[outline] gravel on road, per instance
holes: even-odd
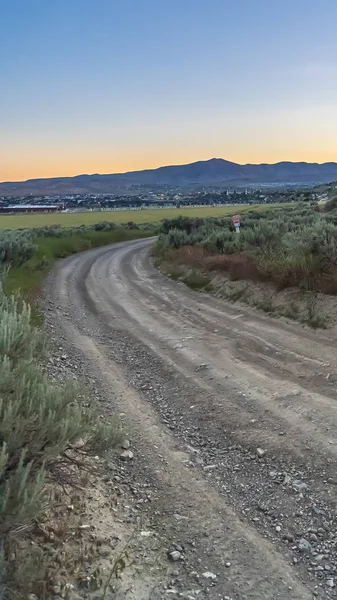
[[[141,513],[146,525],[142,538],[147,540],[146,549],[135,556],[134,567],[130,572],[130,589],[124,586],[122,597],[138,600],[158,600],[170,598],[253,600],[336,598],[337,574],[336,374],[337,350],[334,332],[313,332],[298,324],[274,320],[244,306],[239,307],[189,289],[161,275],[152,265],[149,240],[140,240],[83,253],[61,261],[47,283],[45,298],[46,319],[53,342],[62,354],[54,368],[70,368],[86,381],[89,390],[100,398],[103,419],[117,414],[123,424],[127,441],[111,465],[114,480],[130,500],[130,528]]]

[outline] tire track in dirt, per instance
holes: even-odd
[[[221,575],[206,597],[215,599],[230,593],[236,598],[312,598],[310,588],[323,597],[334,597],[334,589],[327,587],[323,575],[316,581],[313,574],[316,555],[299,558],[299,564],[307,564],[309,573],[293,566],[289,543],[281,543],[282,535],[275,536],[275,519],[257,507],[264,500],[278,509],[277,524],[286,516],[287,528],[294,528],[294,549],[297,553],[296,537],[306,535],[306,528],[318,530],[322,520],[319,510],[328,511],[330,542],[319,539],[325,549],[334,575],[335,528],[333,510],[336,500],[335,487],[325,482],[336,475],[336,393],[334,384],[337,356],[333,335],[310,332],[298,325],[279,322],[257,314],[245,307],[238,307],[190,290],[161,276],[154,268],[149,257],[149,241],[143,240],[78,255],[63,262],[53,280],[52,292],[58,306],[57,321],[73,344],[97,370],[106,387],[119,380],[119,407],[138,438],[143,453],[138,463],[140,477],[144,463],[162,490],[157,504],[167,520],[189,503],[193,508],[189,528],[219,573],[224,570],[220,559],[235,550],[232,560],[235,565],[232,576]],[[313,492],[297,495],[290,485],[270,477],[271,468],[276,465],[276,473],[297,473]],[[154,461],[157,452],[165,459],[166,469],[159,474]],[[257,461],[255,451],[258,446],[267,450],[266,458]],[[205,528],[215,540],[211,554],[212,540],[204,547]],[[298,570],[305,581],[309,576],[308,588],[298,580]],[[168,515],[165,499],[174,506]],[[216,457],[216,466],[206,464]]]
[[[328,346],[318,344],[314,335],[297,325],[295,335],[293,324],[289,333],[289,325],[270,325],[270,319],[257,318],[259,325],[251,319],[251,311],[247,312],[248,319],[232,319],[244,311],[230,307],[228,315],[228,306],[204,295],[192,293],[184,286],[169,282],[159,275],[149,263],[146,241],[145,248],[137,252],[127,248],[105,261],[100,261],[88,275],[87,286],[92,302],[108,313],[112,310],[123,318],[126,326],[131,323],[139,338],[156,348],[164,359],[168,358],[192,376],[200,364],[210,365],[203,375],[203,382],[223,386],[226,399],[237,392],[244,402],[249,415],[257,410],[270,411],[276,419],[283,419],[288,431],[295,430],[290,442],[299,449],[301,437],[304,449],[311,442],[315,451],[325,446],[326,453],[335,455],[337,448],[327,436],[327,431],[336,426],[337,416],[336,390],[331,377],[337,366],[337,348],[334,354],[330,347],[331,339],[326,338]],[[271,348],[277,354],[270,369]],[[165,304],[163,308],[161,294],[162,288]],[[274,443],[277,447],[281,441],[277,438]],[[274,436],[269,435],[270,445]],[[241,434],[247,439],[247,431]],[[276,343],[272,338],[275,330]],[[268,443],[266,439],[256,442]],[[240,343],[244,350],[237,349]]]

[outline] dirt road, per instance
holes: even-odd
[[[337,576],[337,530],[336,515],[337,487],[336,454],[337,396],[336,387],[337,345],[334,332],[313,332],[297,324],[272,319],[240,305],[233,305],[193,291],[162,276],[152,265],[149,252],[151,241],[142,240],[77,255],[62,262],[49,282],[50,314],[54,327],[82,359],[88,377],[94,381],[105,406],[118,412],[131,439],[134,458],[122,468],[135,485],[146,485],[153,492],[145,510],[149,522],[157,534],[156,569],[140,569],[137,582],[135,573],[133,592],[124,598],[155,599],[178,598],[287,599],[332,598],[336,596]],[[180,553],[179,560],[171,564],[166,555],[171,548]]]

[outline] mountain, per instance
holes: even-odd
[[[67,177],[43,179],[34,179],[23,182],[8,182],[0,183],[0,196],[49,195],[116,192],[120,186],[133,185],[161,185],[176,186],[199,185],[222,185],[226,186],[256,184],[311,184],[326,183],[337,179],[337,163],[331,162],[322,164],[301,162],[282,162],[274,164],[250,164],[242,165],[219,158],[214,158],[206,161],[200,161],[185,165],[167,166],[149,170],[135,171],[119,174],[106,174],[80,175],[73,177]]]

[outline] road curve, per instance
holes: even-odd
[[[151,239],[115,245],[77,255],[61,262],[50,280],[48,294],[56,309],[52,311],[54,322],[95,373],[106,402],[122,413],[125,424],[141,450],[135,457],[133,476],[155,482],[156,498],[152,508],[163,537],[174,530],[175,515],[187,514],[187,519],[179,522],[179,539],[186,547],[192,537],[194,545],[188,564],[189,571],[200,570],[201,563],[218,577],[202,585],[202,574],[198,598],[283,599],[334,598],[337,584],[336,465],[337,392],[336,387],[337,346],[333,333],[309,331],[298,324],[284,322],[261,315],[247,307],[229,304],[221,300],[192,291],[160,274],[152,264],[150,253]],[[153,593],[143,598],[174,598]],[[181,577],[188,577],[186,562]]]

